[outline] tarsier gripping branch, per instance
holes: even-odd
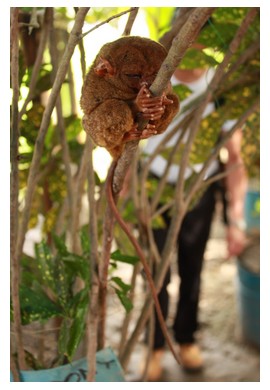
[[[115,166],[124,149],[126,143],[133,140],[140,140],[164,132],[179,109],[178,96],[173,92],[170,82],[161,96],[152,96],[149,88],[154,80],[167,53],[164,47],[158,43],[146,38],[129,36],[121,38],[113,42],[108,43],[103,46],[97,56],[87,75],[82,89],[81,104],[84,113],[83,120],[83,127],[97,145],[104,147],[108,150],[114,160],[107,179],[107,190],[108,202],[117,220],[129,238],[135,248],[143,266],[146,275],[156,308],[158,317],[165,337],[174,355],[178,359],[173,349],[160,307],[150,270],[142,250],[119,213],[115,204],[112,191],[112,184]],[[145,127],[139,127],[139,117],[146,121]]]
[[[173,91],[169,82],[166,90],[161,96],[155,97],[151,96],[149,88],[154,80],[167,53],[165,49],[161,44],[146,38],[129,36],[121,38],[113,42],[108,43],[103,46],[97,56],[87,75],[82,89],[81,106],[84,113],[83,120],[83,127],[97,145],[105,147],[116,160],[122,153],[125,143],[132,140],[140,140],[164,132],[178,110],[179,106],[178,97]],[[138,114],[148,121],[145,129],[138,129]]]

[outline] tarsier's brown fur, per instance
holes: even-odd
[[[113,42],[108,43],[103,46],[97,56],[87,75],[82,89],[81,106],[84,113],[83,122],[84,129],[92,138],[96,144],[106,148],[115,159],[119,157],[123,150],[125,143],[131,140],[147,138],[153,135],[164,132],[179,109],[179,103],[177,95],[173,91],[169,83],[167,89],[160,97],[152,97],[149,88],[154,80],[167,54],[165,48],[160,44],[149,39],[135,36],[121,38]],[[137,129],[138,113],[149,122],[142,131]]]
[[[136,37],[124,37],[114,42],[108,43],[102,47],[87,75],[82,89],[81,106],[84,112],[83,123],[84,129],[92,138],[97,145],[104,147],[108,150],[114,159],[107,178],[107,191],[108,201],[117,220],[131,241],[142,263],[155,304],[158,317],[162,330],[175,359],[179,362],[179,358],[173,348],[161,309],[149,266],[141,248],[117,209],[112,192],[112,184],[115,167],[126,142],[133,140],[140,140],[164,132],[179,109],[178,96],[173,93],[170,83],[161,97],[152,97],[149,89],[156,76],[161,65],[167,54],[165,49],[159,44],[146,38]],[[138,129],[138,114],[148,122],[144,129]]]

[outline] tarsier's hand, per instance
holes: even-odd
[[[141,88],[135,100],[135,104],[138,111],[141,115],[144,120],[149,121],[143,129],[141,130],[138,129],[138,125],[136,122],[131,130],[124,135],[123,141],[126,142],[132,140],[136,140],[145,139],[157,134],[156,126],[155,121],[160,120],[165,112],[165,107],[173,103],[173,101],[167,98],[166,94],[164,93],[160,96],[154,98],[148,88],[146,83],[143,83]]]
[[[153,97],[146,84],[143,84],[135,100],[135,103],[139,111],[142,115],[144,119],[153,121],[161,119],[162,115],[163,115],[165,110],[165,106],[173,103],[174,102],[166,97],[165,93],[157,97]]]

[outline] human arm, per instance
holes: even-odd
[[[228,218],[227,235],[228,257],[239,255],[245,247],[247,239],[245,234],[244,217],[244,202],[247,189],[248,179],[241,154],[242,129],[237,129],[226,145],[228,153],[228,160],[226,164],[226,168],[229,172],[225,179],[228,199]]]

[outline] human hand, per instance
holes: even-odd
[[[227,248],[228,252],[227,254],[227,258],[229,258],[232,256],[238,256],[244,249],[247,243],[247,238],[245,232],[238,227],[233,225],[229,225],[227,229]]]

